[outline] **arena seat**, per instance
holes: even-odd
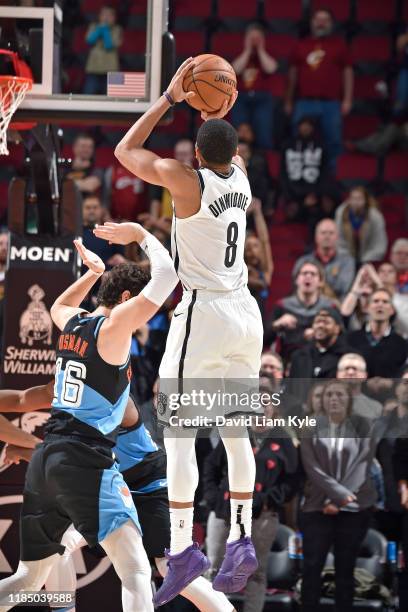
[[[282,98],[285,93],[287,85],[287,78],[285,74],[279,73],[275,73],[269,77],[270,87],[271,92],[274,97]]]
[[[146,54],[146,33],[141,31],[135,32],[131,30],[125,30],[123,36],[123,40],[122,44],[120,48],[120,52],[124,54]]]
[[[174,118],[172,122],[167,125],[159,125],[157,131],[164,133],[176,134],[179,139],[188,134],[190,116],[189,113],[188,108],[176,108],[174,114]]]
[[[248,2],[238,2],[235,0],[218,0],[218,15],[221,19],[226,18],[237,18],[246,19],[250,21],[257,19],[257,2],[252,1]]]
[[[408,172],[408,152],[394,152],[387,155],[385,162],[384,175],[384,179],[387,181],[396,181],[407,180]]]
[[[376,87],[379,82],[381,78],[377,76],[360,75],[356,75],[354,83],[354,95],[356,99],[376,100],[380,100],[381,96]]]
[[[231,61],[243,50],[243,34],[236,32],[223,32],[219,31],[214,34],[211,41],[211,52],[220,55],[230,61]]]
[[[113,151],[112,147],[98,146],[95,152],[95,163],[96,167],[100,168],[104,168],[108,167],[113,164],[115,160]]]
[[[276,2],[276,0],[265,0],[265,17],[269,20],[291,20],[298,21],[302,19],[302,0],[286,0],[283,2]]]
[[[387,556],[387,539],[378,531],[373,529],[369,529],[361,546],[355,567],[365,569],[381,583],[385,575],[385,564]],[[355,600],[353,603],[353,609],[363,612],[380,611],[387,609],[380,599],[369,599],[365,600]],[[334,599],[325,597],[320,600],[320,609],[323,611],[330,611],[334,609]],[[326,567],[334,567],[334,559],[332,553],[329,552],[326,563]]]
[[[344,118],[343,136],[345,140],[352,140],[366,137],[376,131],[379,125],[380,121],[377,115],[352,114]]]
[[[363,183],[363,184],[373,180],[377,177],[377,159],[373,156],[356,153],[352,153],[350,154],[344,154],[339,157],[337,161],[337,167],[336,178],[342,182],[352,180],[353,182],[357,181]]]
[[[204,39],[204,35],[202,31],[196,31],[194,32],[178,32],[175,38],[176,44],[176,51],[177,57],[181,57],[185,58],[191,56],[199,55],[200,54],[205,53],[204,47],[205,43]]]
[[[380,36],[360,35],[353,38],[351,45],[351,50],[353,61],[357,64],[365,62],[385,63],[391,59],[391,41],[389,37],[385,36]]]
[[[83,0],[81,3],[81,12],[86,15],[86,14],[91,13],[97,14],[104,5],[100,0]],[[110,0],[109,5],[115,7],[118,5],[118,0]]]
[[[361,28],[367,31],[388,31],[390,23],[394,22],[396,18],[396,4],[395,0],[358,0],[356,3],[356,21]]]
[[[174,0],[174,6],[176,17],[180,16],[189,17],[201,17],[205,18],[211,15],[212,0],[201,0],[198,2],[191,2],[191,0]]]
[[[269,171],[270,173],[273,178],[278,178],[280,170],[280,157],[279,153],[272,151],[267,151],[267,159]]]
[[[278,59],[290,57],[297,42],[297,38],[293,36],[282,34],[273,34],[267,36],[266,41],[266,48],[269,53],[274,57]]]
[[[85,39],[88,27],[79,27],[74,30],[72,45],[72,51],[78,55],[80,55],[88,52],[90,48]]]

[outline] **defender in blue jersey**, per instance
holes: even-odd
[[[99,542],[111,560],[122,582],[122,607],[125,612],[153,611],[150,583],[150,567],[142,542],[137,514],[130,492],[123,479],[112,452],[118,428],[122,421],[129,396],[129,351],[133,332],[151,318],[174,288],[178,281],[170,256],[161,244],[138,225],[140,245],[149,256],[151,264],[151,280],[134,264],[123,264],[114,268],[103,279],[98,299],[98,307],[92,315],[83,311],[79,306],[96,281],[104,273],[104,265],[100,258],[75,241],[78,251],[89,270],[57,299],[51,310],[53,321],[62,331],[58,344],[53,408],[44,442],[37,447],[27,470],[21,519],[21,560],[16,573],[0,582],[0,594],[27,590],[35,591],[41,588],[64,548],[61,538],[71,523],[91,546]],[[9,607],[0,605],[0,611],[5,612]]]
[[[120,427],[115,446],[113,450],[124,479],[130,490],[137,510],[143,533],[143,544],[150,560],[155,563],[163,577],[167,571],[167,561],[163,553],[170,543],[170,531],[169,508],[166,474],[166,454],[152,439],[150,433],[143,423],[141,415],[132,398],[129,398],[125,415],[124,426]],[[77,587],[76,574],[71,553],[85,544],[83,537],[71,526],[64,535],[63,541],[66,546],[66,550],[60,561],[52,570],[46,585],[47,590],[52,591],[60,590],[74,593]],[[211,583],[202,577],[198,577],[183,590],[181,595],[190,600],[201,612],[232,612],[234,608],[225,595],[212,589]]]

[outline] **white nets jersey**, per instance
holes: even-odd
[[[186,290],[203,289],[211,291],[233,291],[247,284],[248,276],[247,269],[244,259],[244,251],[246,228],[246,211],[252,200],[249,182],[244,172],[237,165],[232,164],[230,174],[226,176],[206,168],[201,168],[197,172],[201,188],[201,206],[199,211],[192,216],[184,219],[173,217],[172,232],[172,252],[177,274]]]

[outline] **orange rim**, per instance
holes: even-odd
[[[32,79],[31,79],[27,77],[21,77],[9,75],[4,75],[0,76],[0,87],[2,87],[7,86],[10,81],[21,84],[27,84],[28,82],[29,86],[28,89],[31,89],[33,83]]]

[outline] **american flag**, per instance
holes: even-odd
[[[107,87],[107,96],[121,97],[142,98],[145,96],[145,72],[108,72]]]

